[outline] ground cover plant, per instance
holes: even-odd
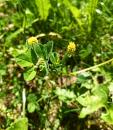
[[[57,0],[0,0],[0,130],[113,130],[113,56],[113,4],[112,0]]]

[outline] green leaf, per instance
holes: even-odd
[[[81,27],[82,23],[81,19],[80,18],[80,11],[77,7],[73,6],[69,0],[64,0],[65,7],[66,5],[68,9],[69,8],[74,17],[77,21],[80,27]]]
[[[35,72],[34,68],[31,68],[27,70],[24,72],[24,79],[27,81],[29,81],[33,79],[36,75],[36,70]]]
[[[11,44],[13,39],[17,38],[18,35],[24,31],[24,28],[19,28],[18,30],[14,32],[7,36],[6,41],[7,41],[6,44],[8,46]]]
[[[31,102],[32,103],[29,103],[27,108],[29,113],[33,113],[35,111],[36,107],[35,103]]]
[[[82,83],[82,84],[87,81],[87,79],[91,77],[91,73],[89,72],[84,72],[80,74],[77,76],[77,81],[78,83]]]
[[[92,45],[89,44],[89,46],[88,44],[86,48],[81,50],[79,55],[80,55],[81,58],[84,59],[92,53]]]
[[[15,49],[10,47],[9,52],[13,57],[16,57],[22,54],[26,53],[27,49],[26,47],[25,47],[21,49]]]
[[[52,42],[48,42],[48,43],[43,45],[41,44],[37,44],[33,46],[33,49],[36,54],[39,58],[44,58],[46,61],[49,57],[50,52],[52,52],[53,47],[53,43]]]
[[[39,14],[42,20],[46,20],[49,14],[49,10],[51,7],[50,0],[35,0],[35,2],[38,8]]]
[[[52,41],[48,41],[50,42],[46,42],[48,43],[44,45],[46,47],[47,51],[47,53],[51,53],[53,49],[53,42]]]
[[[56,62],[55,53],[51,53],[50,56],[50,60],[54,65]]]
[[[53,42],[49,41],[48,43],[44,45],[44,49],[43,52],[45,55],[45,59],[48,59],[50,55],[51,51],[52,53],[53,47]]]
[[[96,11],[97,6],[98,2],[98,0],[89,0],[88,6],[87,9],[88,7],[88,12],[89,12],[92,17],[93,15]]]
[[[43,49],[44,51],[44,46],[41,44],[35,44],[33,47],[34,52],[36,53],[37,57],[41,57],[44,58]]]
[[[107,105],[108,93],[108,88],[105,86],[101,86],[103,87],[94,87],[96,88],[92,91],[92,95],[88,93],[85,93],[85,94],[78,97],[77,100],[82,106],[84,106],[81,111],[80,114],[80,118],[84,118],[85,116],[94,112],[98,110],[99,108],[104,107],[105,107],[106,103]]]
[[[37,97],[34,93],[30,93],[27,97],[28,102],[36,102],[37,98]]]
[[[28,119],[26,118],[19,118],[21,119],[17,119],[14,123],[12,123],[10,127],[5,130],[28,130]]]
[[[66,101],[71,100],[75,100],[76,96],[73,91],[71,91],[64,89],[57,88],[55,92],[55,93],[59,98],[61,100],[65,102]]]
[[[17,64],[18,64],[23,67],[33,66],[31,65],[33,65],[32,60],[31,54],[30,51],[28,51],[24,54],[21,54],[16,57],[16,60]]]
[[[0,76],[6,75],[6,65],[5,64],[1,64],[0,67]]]
[[[102,99],[100,98],[98,97],[100,96],[90,96],[84,99],[87,101],[86,105],[87,103],[86,107],[85,107],[81,110],[80,115],[80,116],[78,117],[83,118],[87,115],[92,113],[98,110],[99,108],[104,107],[105,104],[102,103]],[[79,101],[80,103],[80,100]]]
[[[102,113],[101,118],[106,122],[110,124],[113,124],[113,105],[111,105],[111,107],[110,105],[108,109],[107,107],[107,112],[106,113]]]
[[[88,31],[90,32],[92,28],[92,24],[95,17],[94,16],[94,15],[96,11],[96,10],[99,0],[89,0],[88,4],[87,5],[85,10],[84,11],[88,18],[87,17],[88,25]]]
[[[31,55],[33,64],[36,64],[38,60],[39,57],[38,57],[33,49],[29,50],[31,51]]]

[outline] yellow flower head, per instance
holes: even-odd
[[[76,50],[76,44],[73,42],[69,42],[69,45],[67,47],[67,52],[71,57],[73,55]]]
[[[27,41],[29,45],[32,45],[38,43],[38,42],[37,38],[32,36],[33,37],[30,37]]]

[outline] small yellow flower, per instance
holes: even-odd
[[[69,45],[67,47],[67,52],[71,57],[73,55],[76,50],[76,44],[73,42],[69,42]]]
[[[32,36],[33,37],[30,37],[27,41],[29,45],[32,45],[38,43],[38,42],[37,38]]]

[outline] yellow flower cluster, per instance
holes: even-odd
[[[76,44],[73,42],[69,42],[69,45],[67,47],[67,52],[71,57],[73,55],[76,50]]]
[[[30,37],[27,41],[29,45],[32,45],[38,43],[38,42],[37,38],[32,36],[33,37]]]

